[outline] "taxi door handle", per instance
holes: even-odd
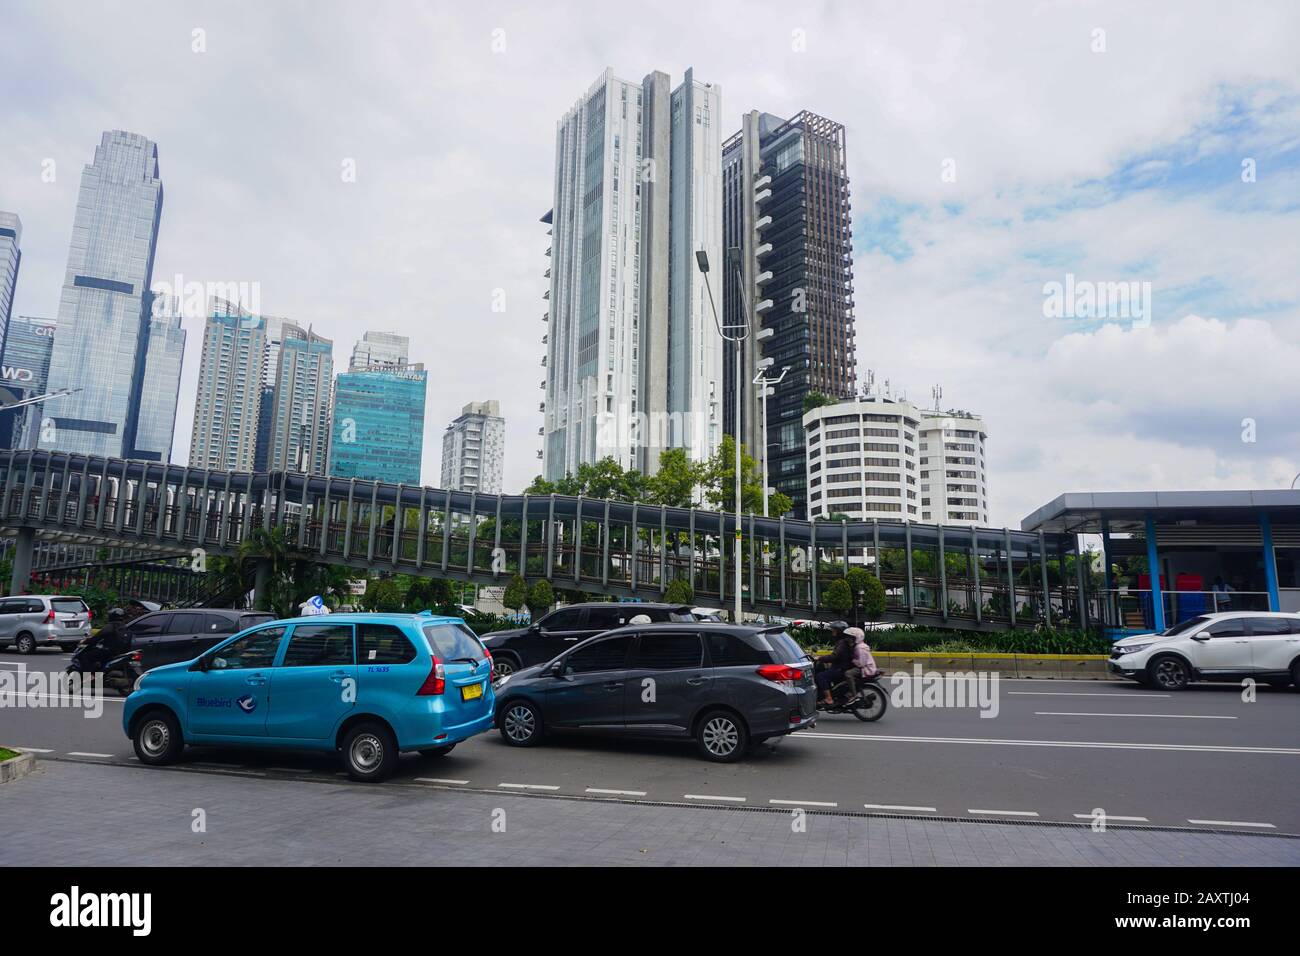
[[[245,683],[256,686],[266,684],[266,678],[259,675],[255,675],[247,678]]]
[[[337,671],[329,676],[332,681],[341,683],[349,675],[344,671]]]

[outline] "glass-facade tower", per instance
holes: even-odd
[[[15,213],[0,211],[0,350],[2,352],[8,325],[12,315],[12,308],[21,259],[21,245],[22,225],[20,219]]]
[[[79,389],[48,412],[54,428],[41,430],[39,448],[116,457],[133,456],[150,321],[150,287],[163,198],[156,144],[141,135],[115,130],[104,133],[91,163],[83,169],[66,272],[59,305],[58,324],[49,373],[49,389]]]
[[[169,462],[173,443],[182,367],[187,333],[182,327],[182,313],[179,299],[174,297],[157,297],[154,302],[144,354],[143,372],[140,381],[138,408],[133,458],[152,461]]]
[[[397,368],[378,368],[340,373],[336,378],[330,452],[330,476],[375,480],[414,485],[420,485],[427,375],[421,364]]]

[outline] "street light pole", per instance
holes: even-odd
[[[769,517],[768,448],[767,400],[769,392],[775,392],[771,387],[780,383],[789,372],[791,366],[784,366],[780,375],[772,380],[765,377],[766,368],[772,366],[771,358],[760,361],[758,372],[752,383],[761,388],[762,406],[762,446],[761,463],[763,483],[763,517]]]
[[[703,276],[716,326],[721,337],[726,341],[733,342],[735,349],[735,414],[734,418],[735,470],[734,480],[735,502],[735,520],[733,554],[734,576],[734,623],[740,623],[742,612],[742,571],[741,567],[742,523],[741,447],[740,436],[742,380],[741,373],[742,343],[749,335],[749,326],[742,287],[742,324],[733,326],[724,325],[719,318],[708,277],[710,269],[707,253],[702,249],[696,251],[697,265]],[[739,250],[733,250],[732,258],[739,277],[740,269]]]

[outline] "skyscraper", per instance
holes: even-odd
[[[307,335],[305,330],[283,317],[265,316],[265,335],[264,358],[259,398],[259,411],[253,469],[259,471],[268,471],[274,420],[274,398],[279,358],[286,326],[300,337]]]
[[[104,133],[91,163],[83,169],[66,272],[58,311],[58,330],[51,359],[49,389],[80,388],[77,392],[59,401],[52,434],[42,431],[39,447],[125,458],[133,454],[150,323],[150,286],[163,197],[156,144],[137,134],[115,130]]]
[[[181,325],[183,317],[180,300],[172,296],[155,297],[149,323],[140,388],[133,458],[154,461],[169,462],[173,442],[181,373],[187,334]]]
[[[259,426],[261,387],[265,357],[266,319],[248,313],[238,306],[214,299],[205,326],[195,403],[189,461],[190,467],[237,471],[254,471],[254,457]]]
[[[696,459],[709,456],[721,440],[722,345],[693,255],[702,248],[716,262],[721,252],[720,87],[695,81],[691,70],[674,91],[666,74],[652,72],[639,85],[616,78],[608,69],[557,125],[554,206],[543,218],[551,233],[547,321],[544,392],[543,471],[549,479],[561,478],[583,464],[611,455],[623,466],[654,473],[662,448],[683,446]]]
[[[26,398],[46,393],[55,326],[54,320],[21,316],[16,316],[9,322],[0,369],[0,383]],[[0,425],[0,447],[11,447],[15,449],[33,449],[35,445],[42,416],[42,405],[36,404],[5,413]]]
[[[441,466],[441,487],[448,490],[475,491],[497,494],[501,492],[503,475],[505,425],[497,400],[465,404],[461,415],[448,425],[444,433]]]
[[[21,243],[22,227],[21,220],[15,213],[0,211],[0,351],[2,351],[8,325],[12,316],[12,308],[21,259]]]
[[[739,435],[761,464],[765,449],[770,487],[791,497],[795,516],[804,517],[807,505],[802,416],[804,396],[815,391],[837,399],[850,399],[856,394],[856,344],[854,336],[851,230],[844,126],[805,110],[790,120],[755,111],[743,116],[742,128],[723,145],[724,241],[728,249],[739,249],[739,279],[732,261],[727,263],[724,298],[727,323],[755,323],[745,346],[741,380],[736,383],[731,361],[726,363],[726,432]],[[762,435],[758,390],[751,384],[763,359],[771,359],[773,378],[789,365],[789,371],[768,402],[766,435]],[[741,423],[734,422],[735,388],[742,393]]]
[[[286,322],[279,354],[272,406],[272,419],[267,470],[300,472],[313,475],[326,475],[330,432],[331,394],[333,380],[332,341]]]
[[[427,374],[421,364],[396,367],[377,366],[340,373],[336,378],[330,449],[330,474],[335,477],[367,479],[414,485],[420,484]]]
[[[393,368],[407,366],[408,360],[410,339],[406,336],[394,333],[367,331],[356,344],[353,350],[348,371],[357,371],[379,367]]]

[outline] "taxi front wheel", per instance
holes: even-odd
[[[390,730],[380,723],[365,722],[354,726],[346,735],[341,748],[344,767],[351,779],[362,782],[377,782],[384,779],[392,773],[396,766],[398,757],[396,742]]]

